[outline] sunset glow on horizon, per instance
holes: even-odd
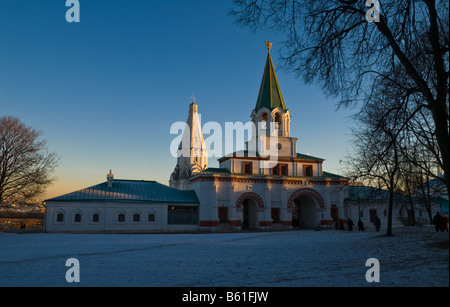
[[[274,32],[252,32],[236,25],[231,15],[232,1],[116,1],[110,2],[80,1],[80,22],[68,23],[65,18],[67,7],[60,0],[40,1],[0,1],[0,116],[17,116],[24,124],[42,131],[50,151],[55,151],[61,158],[54,175],[57,179],[39,199],[44,200],[104,182],[111,168],[117,179],[154,180],[166,185],[177,160],[170,155],[170,144],[176,136],[169,133],[172,123],[186,121],[193,91],[203,123],[214,121],[223,126],[225,122],[247,122],[256,103],[267,53],[265,41],[273,43],[271,53],[286,106],[292,115],[291,135],[298,137],[298,152],[324,158],[324,170],[338,174],[343,172],[338,162],[346,157],[350,136],[350,116],[354,110],[346,109],[336,110],[336,101],[326,97],[318,86],[305,84],[291,73],[281,69],[282,37]],[[217,157],[210,157],[209,167],[218,167]]]

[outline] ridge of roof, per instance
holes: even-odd
[[[194,191],[178,190],[154,181],[117,179],[113,179],[113,187],[108,187],[108,182],[105,182],[46,200],[47,201],[112,201],[153,202],[189,202],[198,203],[198,198]]]

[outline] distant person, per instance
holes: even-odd
[[[339,223],[337,217],[335,220],[335,229],[338,230],[339,228]]]
[[[449,230],[448,224],[449,222],[449,218],[447,214],[445,214],[442,218],[443,220],[441,226],[441,231],[444,232],[448,232]]]
[[[443,217],[441,216],[439,212],[437,212],[433,219],[433,223],[435,226],[435,228],[436,232],[443,231],[441,228],[444,221]]]
[[[353,224],[353,222],[349,217],[348,222],[348,229],[349,231],[353,231],[354,222]]]
[[[379,217],[377,216],[375,216],[374,222],[374,226],[375,226],[377,233],[380,229],[381,225],[381,221]]]
[[[365,231],[365,228],[363,223],[361,219],[359,219],[358,223],[358,227],[359,231]]]
[[[344,224],[342,219],[340,219],[339,222],[339,226],[340,230],[344,230]]]

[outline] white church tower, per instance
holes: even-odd
[[[271,42],[266,41],[266,45],[269,51],[267,56],[265,68],[255,108],[251,113],[251,117],[253,124],[253,138],[247,142],[247,150],[250,156],[253,152],[258,156],[268,156],[268,149],[277,151],[277,156],[296,158],[297,152],[297,138],[290,137],[290,129],[291,115],[285,104],[284,100],[271,57],[270,50],[272,46]]]
[[[189,113],[182,139],[177,151],[177,164],[171,175],[169,183],[170,187],[182,190],[190,190],[189,178],[208,168],[208,154],[202,132],[198,111],[198,107],[195,101],[196,97],[192,96],[192,102],[189,107]]]

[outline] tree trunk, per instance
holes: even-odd
[[[450,145],[448,129],[448,121],[447,117],[448,111],[446,107],[445,97],[442,102],[437,101],[431,108],[432,113],[435,124],[435,132],[437,141],[441,152],[443,168],[444,172],[447,191],[450,191],[449,180],[450,166],[449,162],[450,156],[450,152],[449,147]]]
[[[408,222],[410,226],[414,226],[416,225],[415,212],[414,204],[412,198],[410,194],[409,196],[409,202],[412,214],[412,219],[411,223],[409,223],[410,221],[410,216],[408,212]]]
[[[389,199],[388,216],[387,235],[387,236],[391,236],[393,235],[392,230],[392,220],[393,206],[394,192],[392,188],[389,191]]]

